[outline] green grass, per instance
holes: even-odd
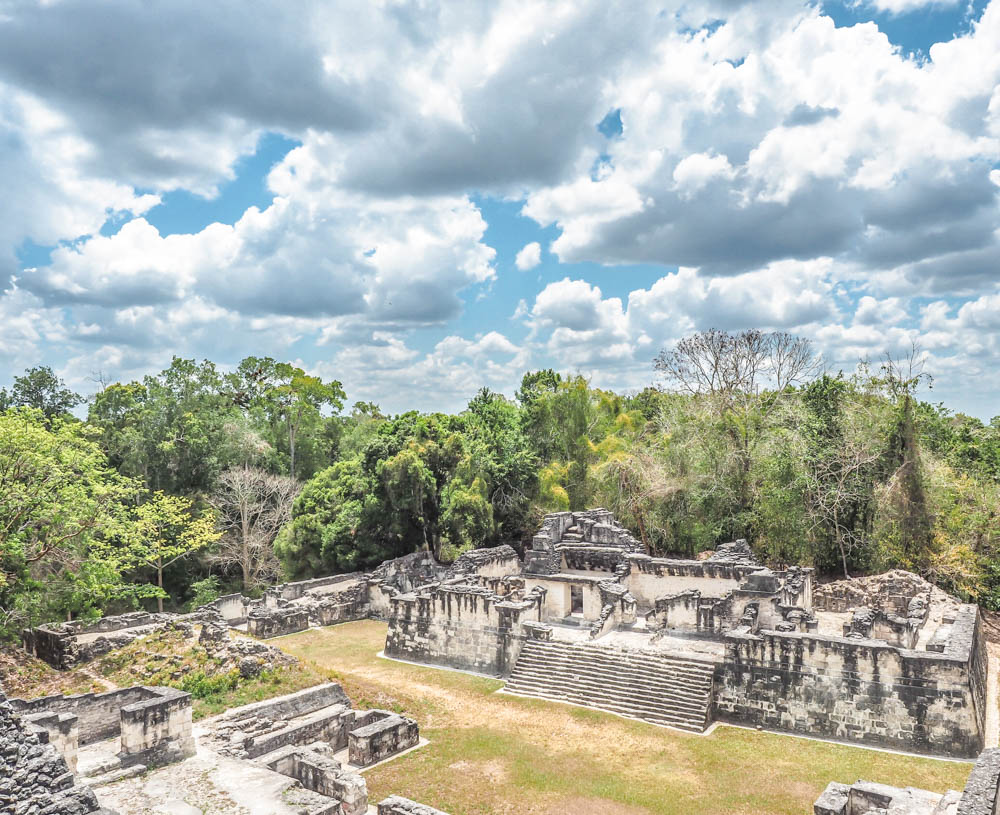
[[[808,815],[816,798],[829,781],[852,782],[860,778],[900,786],[913,786],[939,791],[962,788],[972,765],[907,756],[732,727],[719,727],[708,737],[682,733],[590,710],[494,693],[503,682],[464,674],[379,659],[387,627],[367,620],[294,635],[273,642],[317,672],[340,680],[356,706],[394,709],[416,718],[431,744],[365,773],[372,803],[392,794],[404,795],[456,815],[643,815]]]
[[[138,683],[174,687],[192,694],[192,714],[194,720],[217,714],[231,708],[294,692],[330,680],[331,673],[307,663],[276,667],[251,678],[242,678],[236,669],[227,669],[222,660],[214,658],[202,647],[178,632],[167,630],[142,638],[95,661],[91,668],[115,684],[123,687]]]

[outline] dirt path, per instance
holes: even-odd
[[[119,689],[119,686],[107,679],[95,673],[89,668],[82,667],[77,669],[77,672],[81,675],[89,679],[107,691],[111,691]]]

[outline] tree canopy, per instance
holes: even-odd
[[[637,392],[622,394],[594,387],[586,378],[549,369],[526,372],[512,399],[482,387],[458,414],[406,412],[389,416],[373,401],[356,401],[348,412],[341,383],[314,377],[293,364],[251,355],[227,373],[211,362],[174,358],[167,369],[134,382],[106,383],[89,401],[85,422],[71,416],[79,401],[48,368],[34,368],[19,377],[0,405],[0,628],[10,631],[24,622],[120,610],[140,604],[183,606],[226,591],[258,592],[270,580],[369,569],[384,560],[424,548],[446,562],[472,547],[527,543],[545,512],[602,505],[611,509],[657,555],[691,556],[737,537],[746,537],[766,562],[810,564],[829,574],[856,574],[898,566],[918,571],[941,586],[995,608],[1000,605],[1000,418],[987,423],[920,399],[927,380],[911,358],[860,363],[854,372],[823,371],[808,342],[783,333],[711,331],[690,336],[657,356],[649,375],[660,380]]]

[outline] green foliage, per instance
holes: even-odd
[[[331,452],[330,443],[336,440],[337,423],[326,420],[323,414],[325,409],[341,410],[345,394],[339,381],[325,382],[288,363],[278,362],[271,358],[246,357],[239,365],[236,372],[226,378],[231,401],[255,419],[257,425],[265,425],[276,447],[283,449],[280,461],[285,471],[293,477],[303,474],[309,476],[317,470],[324,454]],[[284,450],[288,455],[286,465]]]
[[[83,402],[83,397],[65,387],[65,383],[46,365],[25,370],[24,376],[15,377],[11,393],[0,389],[0,410],[18,407],[30,408],[41,412],[48,424],[57,418],[65,419],[70,417],[70,411]]]
[[[227,694],[237,688],[240,682],[240,675],[237,669],[223,674],[208,675],[202,670],[196,670],[185,675],[179,684],[179,689],[190,694],[196,699],[204,701],[209,701]]]
[[[120,554],[105,542],[120,533],[128,504],[135,494],[137,486],[111,469],[100,447],[93,441],[91,429],[76,421],[48,420],[40,410],[23,408],[0,413],[0,627],[12,627],[20,623],[76,613],[95,614],[109,602],[141,595],[122,580]]]
[[[216,600],[221,594],[221,579],[216,575],[211,575],[201,580],[193,582],[190,587],[191,597],[188,603],[188,607],[189,611],[193,611]]]
[[[183,497],[169,495],[157,490],[135,508],[123,530],[123,538],[127,547],[125,556],[132,565],[148,567],[156,573],[158,610],[163,612],[163,573],[165,568],[196,551],[206,547],[220,538],[222,533],[215,531],[215,515],[209,512],[196,515],[191,501]]]
[[[202,605],[241,577],[205,503],[218,503],[228,473],[251,471],[266,479],[293,473],[291,521],[275,521],[255,555],[273,565],[271,545],[289,579],[373,568],[384,560],[425,548],[447,562],[473,547],[529,540],[544,512],[606,505],[656,554],[691,556],[738,537],[747,537],[767,562],[812,564],[825,572],[855,573],[897,566],[914,569],[954,592],[1000,608],[1000,542],[994,532],[1000,503],[1000,418],[987,423],[915,399],[922,375],[891,360],[875,367],[862,362],[854,376],[817,374],[809,343],[783,333],[704,331],[659,354],[655,364],[673,391],[652,387],[626,396],[594,388],[585,378],[544,370],[525,373],[514,401],[483,387],[457,415],[410,412],[388,417],[372,402],[357,402],[343,415],[344,389],[269,357],[248,357],[225,375],[212,362],[174,358],[168,368],[139,382],[110,384],[93,397],[85,424],[67,415],[78,399],[47,369],[32,369],[0,397],[0,626],[11,630],[24,621],[93,615],[168,596]]]

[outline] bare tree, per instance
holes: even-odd
[[[801,383],[817,373],[821,363],[813,351],[809,340],[783,332],[764,332],[754,329],[734,334],[716,329],[711,329],[680,340],[672,351],[661,351],[654,361],[654,367],[678,390],[689,393],[719,395],[732,398],[738,395],[759,395],[764,388],[780,391],[789,385]]]
[[[737,464],[735,492],[741,515],[751,504],[750,475],[758,442],[763,438],[772,415],[783,403],[787,387],[808,381],[820,371],[821,361],[813,351],[809,340],[783,332],[762,332],[755,329],[734,333],[711,329],[683,339],[670,351],[664,350],[654,359],[654,367],[664,378],[671,389],[696,396],[705,401],[724,427],[725,434],[731,441]]]
[[[856,528],[856,511],[871,495],[874,468],[883,454],[880,437],[860,427],[849,428],[830,450],[828,455],[817,458],[807,472],[806,491],[809,514],[813,530],[821,527],[830,531],[838,548],[845,578],[849,578],[848,557],[853,550],[865,544],[866,534]]]
[[[213,561],[226,568],[238,567],[241,571],[244,589],[250,589],[262,585],[277,576],[279,565],[273,549],[274,540],[283,525],[290,520],[292,504],[300,488],[293,478],[275,475],[250,466],[243,466],[223,472],[210,502],[219,514],[219,528],[224,533]]]

